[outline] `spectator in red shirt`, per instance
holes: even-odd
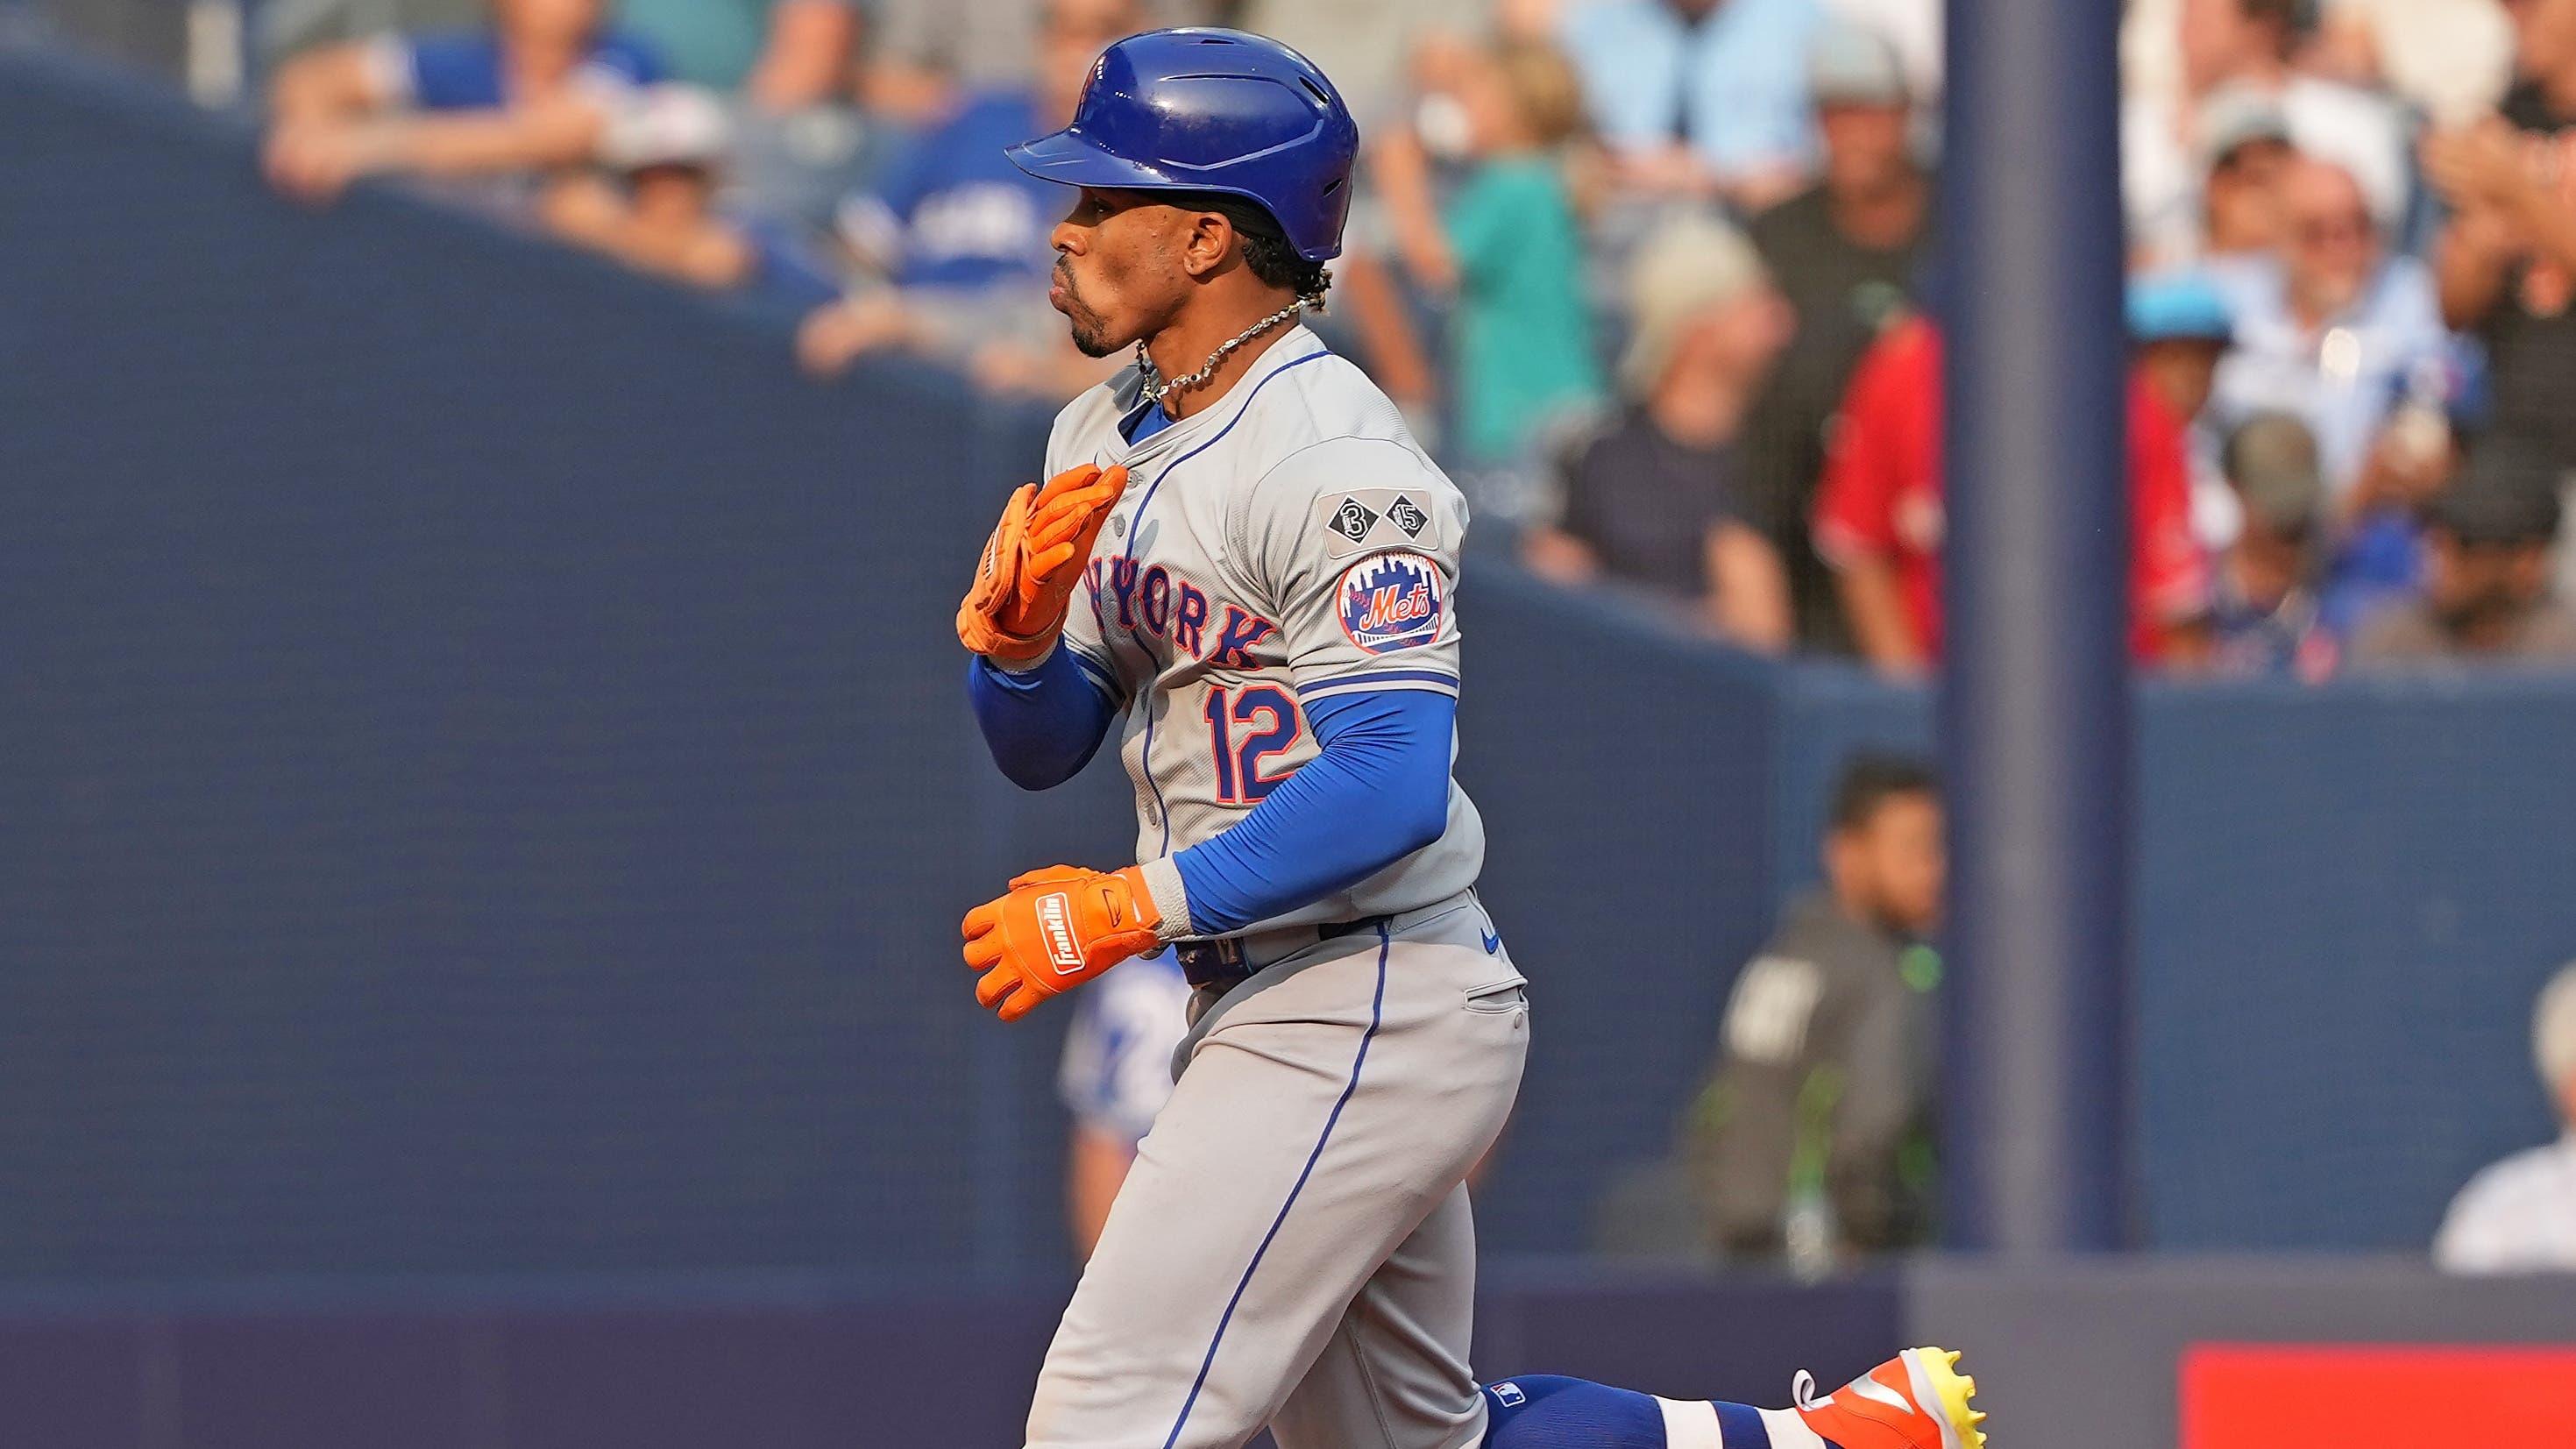
[[[1929,319],[1916,317],[1892,329],[1866,354],[1845,395],[1816,506],[1813,528],[1818,550],[1833,569],[1856,644],[1864,658],[1885,675],[1918,676],[1939,659],[1942,642],[1940,553],[1943,537],[1941,337]],[[2128,393],[2128,468],[2130,485],[2132,652],[2142,662],[2196,658],[2209,585],[2206,561],[2191,529],[2186,429],[2194,403],[2171,380],[2192,375],[2178,360],[2148,356],[2132,373]],[[2224,335],[2214,338],[2152,337],[2149,344],[2190,341],[2209,354],[2199,372],[2203,389]]]

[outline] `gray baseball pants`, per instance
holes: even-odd
[[[1470,893],[1366,933],[1334,938],[1266,968],[1216,1001],[1199,1003],[1174,1094],[1146,1138],[1045,1360],[1027,1427],[1028,1449],[1236,1449],[1268,1425],[1281,1449],[1462,1449],[1482,1440],[1486,1410],[1468,1366],[1476,1246],[1464,1178],[1502,1130],[1520,1081],[1529,1033],[1523,983]]]

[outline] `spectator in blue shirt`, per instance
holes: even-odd
[[[1067,123],[1095,60],[1105,46],[1133,32],[1142,15],[1134,0],[1049,0],[1040,45],[1042,70],[1035,87],[975,93],[922,138],[879,184],[843,207],[843,240],[878,283],[809,318],[800,336],[800,354],[811,372],[830,375],[870,351],[909,350],[967,368],[989,387],[1068,397],[1106,376],[1107,368],[1074,352],[1046,295],[1053,258],[1049,235],[1079,194],[1074,189],[1028,176],[1008,161],[1004,147]]]
[[[864,260],[899,288],[973,289],[1045,276],[1052,258],[1045,240],[1072,198],[1070,188],[1027,175],[1009,162],[1003,149],[1062,122],[1063,114],[1029,92],[996,90],[971,97],[943,124],[928,133],[870,190],[849,199],[841,215],[845,237]]]
[[[282,67],[271,92],[272,127],[266,158],[269,176],[285,192],[326,201],[359,176],[387,173],[459,176],[526,174],[574,166],[590,158],[616,109],[661,76],[660,64],[643,44],[603,27],[603,0],[494,0],[488,30],[435,37],[390,36],[323,47],[297,56]]]
[[[2335,674],[2356,628],[2376,613],[2414,596],[2421,586],[2419,548],[2412,511],[2384,513],[2338,535],[2335,530],[2316,439],[2302,418],[2278,412],[2258,415],[2236,425],[2226,436],[2219,456],[2234,514],[2232,537],[2217,555],[2213,587],[2214,668],[2230,675],[2292,674],[2311,683]]]
[[[2250,419],[2227,434],[2220,463],[2241,517],[2232,543],[2216,557],[2212,591],[2212,664],[2217,673],[2238,676],[2295,675],[2313,681],[2333,672],[2338,644],[2332,630],[2322,626],[2320,597],[2325,498],[2315,439],[2303,420],[2274,412]]]
[[[1594,127],[1618,155],[1623,178],[1633,190],[1703,198],[1718,195],[1753,211],[1783,199],[1804,186],[1818,155],[1806,60],[1826,16],[1817,0],[1597,0],[1567,9],[1560,40],[1582,74]]]

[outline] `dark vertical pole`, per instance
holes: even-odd
[[[1946,652],[1940,715],[1952,810],[1949,1224],[1953,1246],[2021,1255],[2121,1247],[2127,1137],[2124,998],[2130,753],[2126,679],[2125,347],[2116,123],[2118,0],[1949,0],[1941,309],[1947,332]]]

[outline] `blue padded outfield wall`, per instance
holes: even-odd
[[[985,765],[961,700],[950,610],[999,499],[1037,463],[1045,416],[981,405],[944,377],[891,366],[824,388],[794,373],[783,320],[706,303],[386,191],[309,214],[261,188],[248,135],[61,61],[0,53],[0,1081],[0,1282],[762,1267],[1015,1283],[1055,1275],[1060,1124],[1049,1094],[1061,1014],[1004,1031],[971,1008],[953,923],[1018,867],[1128,858],[1127,792],[1110,765],[1054,797],[1021,797]],[[2139,1010],[2145,1225],[2165,1246],[2414,1248],[2474,1165],[2548,1132],[2523,1045],[2530,995],[2575,948],[2576,683],[2148,691],[2144,697]],[[1924,701],[1833,670],[1760,666],[1479,560],[1470,567],[1464,769],[1492,828],[1488,902],[1537,986],[1536,1050],[1525,1104],[1482,1198],[1486,1242],[1503,1252],[1578,1250],[1610,1174],[1661,1149],[1701,1066],[1730,975],[1811,865],[1822,790],[1849,746],[1924,737]]]
[[[2576,680],[2530,677],[2396,683],[2152,686],[2141,689],[2135,1019],[2141,1217],[2152,1245],[2181,1249],[2421,1248],[2454,1190],[2480,1165],[2553,1134],[2530,1053],[2529,1009],[2543,982],[2576,951]],[[1831,773],[1850,748],[1865,744],[1928,747],[1929,701],[1840,671],[1811,669],[1783,680],[1773,729],[1780,742],[1773,880],[1812,878]]]

